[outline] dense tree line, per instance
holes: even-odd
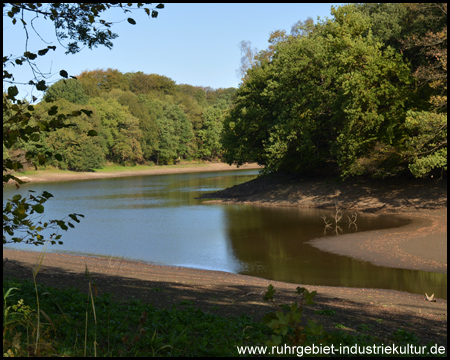
[[[266,172],[283,171],[293,173],[306,173],[337,170],[343,177],[366,174],[382,177],[406,173],[419,177],[447,171],[447,4],[378,4],[351,4],[332,9],[332,18],[315,22],[309,18],[293,25],[289,35],[284,30],[276,30],[270,35],[268,48],[259,52],[252,48],[250,42],[241,42],[242,53],[240,74],[242,79],[239,89],[214,89],[183,84],[179,85],[165,76],[140,72],[124,74],[114,69],[85,71],[74,79],[64,79],[47,88],[44,98],[34,109],[31,124],[35,119],[41,124],[50,123],[56,117],[68,125],[51,132],[42,132],[28,141],[2,151],[5,158],[18,153],[35,154],[39,160],[72,170],[87,170],[101,167],[107,162],[126,164],[148,163],[169,164],[185,159],[208,159],[221,158],[230,163],[257,162],[265,167]],[[22,102],[4,110],[4,118],[15,116],[14,112],[25,112],[29,104]]]
[[[178,86],[171,78],[155,74],[145,74],[141,72],[123,74],[115,69],[86,71],[72,79],[63,79],[49,87],[40,103],[35,106],[33,117],[41,122],[49,121],[56,113],[67,114],[78,112],[80,114],[65,121],[72,126],[61,128],[49,133],[41,133],[38,139],[24,143],[18,142],[14,153],[21,149],[22,153],[49,154],[58,154],[57,158],[46,158],[46,163],[65,169],[84,171],[103,167],[107,162],[128,165],[146,163],[171,164],[183,159],[199,159],[210,160],[219,158],[222,151],[220,136],[223,120],[230,106],[236,89],[214,89],[183,84]],[[98,136],[87,136],[90,130],[95,131]],[[13,114],[3,113],[7,117]],[[10,156],[11,151],[5,155]]]
[[[248,43],[242,42],[242,83],[238,90],[231,110],[224,123],[223,145],[225,159],[230,163],[257,162],[265,167],[266,172],[280,171],[300,173],[337,169],[343,177],[366,174],[384,177],[408,172],[418,177],[437,172],[442,174],[447,168],[447,4],[404,4],[351,4],[332,9],[332,19],[322,20],[315,24],[309,19],[294,25],[290,36],[284,31],[274,31],[269,39],[269,49],[256,53]]]

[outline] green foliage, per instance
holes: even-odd
[[[160,131],[159,138],[157,161],[158,164],[172,164],[177,159],[182,158],[180,157],[186,158],[192,154],[192,148],[193,134],[192,127],[187,118],[177,105],[169,105],[164,107],[162,116],[157,119]]]
[[[111,97],[115,99],[133,116],[139,120],[139,128],[141,132],[141,142],[140,144],[144,159],[151,159],[156,150],[158,142],[158,126],[156,122],[156,118],[160,112],[158,106],[141,94],[137,95],[130,91],[123,91],[119,89],[114,89],[106,94],[104,92],[101,96],[105,99]]]
[[[371,33],[383,43],[385,47],[389,46],[400,49],[400,40],[405,34],[411,32],[412,28],[411,20],[408,15],[408,10],[404,3],[365,3],[361,4],[356,4],[356,9],[372,19]]]
[[[85,71],[80,74],[77,78],[80,83],[81,83],[85,93],[91,97],[98,97],[103,92],[108,92],[114,89],[120,89],[125,91],[129,89],[128,79],[119,71],[115,69],[108,68],[107,70],[100,69],[89,71]]]
[[[119,163],[134,163],[142,161],[142,150],[140,144],[142,134],[139,128],[139,120],[130,114],[118,101],[113,98],[109,98],[105,100],[101,98],[92,98],[89,103],[94,109],[94,113],[99,119],[101,126],[99,136],[103,138],[105,142],[107,150],[106,155],[106,159]]]
[[[206,109],[203,113],[203,123],[202,127],[198,132],[198,136],[200,141],[199,146],[198,152],[201,157],[210,159],[217,158],[220,153],[221,153],[222,147],[220,139],[223,126],[224,111],[217,107],[211,107]]]
[[[43,221],[44,205],[53,195],[45,191],[40,195],[34,196],[34,191],[30,190],[28,195],[24,197],[18,194],[9,199],[3,207],[3,244],[20,242],[28,244],[38,245],[42,245],[48,240],[52,244],[62,244],[61,235],[57,233],[60,229],[67,231],[69,227],[73,228],[75,226],[70,221],[62,220],[53,220]],[[80,214],[73,213],[68,215],[71,220],[79,223],[79,217],[85,217]],[[47,239],[42,233],[53,228],[56,232],[50,234]],[[6,233],[9,237],[7,239]]]
[[[44,98],[45,101],[49,102],[57,100],[62,98],[74,104],[87,104],[89,97],[86,95],[80,82],[74,79],[69,79],[65,80],[63,79],[50,86],[46,92]]]
[[[150,304],[135,300],[117,301],[109,294],[94,295],[95,303],[87,303],[86,296],[77,289],[58,289],[34,284],[30,281],[4,280],[4,297],[9,288],[16,288],[6,294],[8,302],[4,302],[4,310],[9,307],[8,324],[8,338],[12,341],[4,343],[4,353],[26,356],[39,352],[55,356],[95,356],[97,350],[97,356],[190,356],[195,357],[236,356],[236,346],[262,344],[267,335],[266,326],[244,315],[237,317],[225,317],[202,311],[190,305],[179,305],[159,310]],[[35,335],[39,327],[40,334],[45,334],[51,348],[45,347],[42,340],[37,349],[27,336],[27,330]],[[37,311],[36,289],[39,294],[39,307],[51,319],[38,325],[36,321]],[[22,309],[28,320],[25,328],[22,315],[12,315]],[[13,337],[19,346],[13,348]],[[11,307],[18,304],[17,311]],[[30,353],[27,349],[34,349]]]
[[[417,177],[421,177],[429,173],[434,169],[438,169],[447,170],[447,118],[446,114],[439,114],[428,112],[420,112],[408,111],[406,120],[404,124],[407,136],[405,137],[403,154],[408,160],[408,166],[412,174]]]
[[[87,171],[101,167],[105,161],[104,149],[104,145],[101,138],[96,136],[100,128],[100,120],[95,116],[88,116],[80,110],[83,106],[92,114],[94,108],[87,106],[76,105],[64,99],[60,99],[51,103],[42,102],[36,106],[36,112],[40,114],[41,121],[45,121],[51,118],[49,111],[56,105],[61,112],[74,114],[70,121],[66,120],[70,127],[58,129],[40,138],[38,142],[24,144],[20,147],[36,154],[50,154],[54,153],[58,155],[58,159],[47,159],[46,163],[63,169],[67,169],[77,171]]]
[[[77,77],[83,88],[85,93],[90,96],[90,104],[99,111],[94,114],[102,119],[100,133],[106,141],[107,147],[105,154],[107,160],[118,163],[155,162],[159,164],[171,164],[179,160],[195,158],[206,159],[219,158],[221,154],[220,134],[225,113],[231,105],[236,89],[216,89],[197,87],[185,84],[177,85],[172,79],[155,74],[146,74],[142,72],[121,74],[118,70],[110,69],[105,70],[99,69],[91,71],[85,71]],[[139,156],[132,159],[127,156],[122,158],[121,154],[129,152],[124,142],[132,141],[130,137],[118,137],[114,135],[115,123],[107,119],[112,119],[118,116],[105,116],[104,111],[111,108],[103,102],[115,100],[122,106],[122,114],[126,113],[139,120],[139,131],[134,133],[134,137],[139,140],[140,151],[136,144],[132,145]],[[115,144],[115,154],[112,154],[112,148]]]
[[[294,173],[309,173],[323,169],[334,163],[338,164],[340,173],[344,177],[368,173],[379,176],[395,175],[408,168],[417,176],[426,175],[434,167],[446,169],[446,143],[441,139],[446,133],[446,126],[438,126],[439,135],[434,136],[423,126],[412,129],[407,116],[407,110],[415,105],[423,108],[423,99],[414,90],[414,79],[411,68],[399,50],[400,42],[396,43],[397,49],[382,42],[404,32],[404,26],[398,23],[408,14],[403,5],[385,4],[370,6],[347,5],[332,9],[333,19],[321,22],[310,28],[305,36],[288,36],[283,32],[272,34],[270,56],[264,51],[255,57],[257,61],[247,72],[243,83],[237,92],[233,107],[224,122],[223,144],[225,160],[229,163],[257,162],[265,167],[265,172],[283,171]],[[391,10],[392,14],[383,22],[398,24],[383,34],[374,22]],[[429,142],[429,154],[420,153],[423,142]],[[434,96],[433,101],[442,103],[442,98]],[[406,141],[413,131],[416,137]]]
[[[160,135],[159,127],[157,119],[162,116],[163,108],[164,105],[163,102],[157,99],[152,99],[143,95],[138,95],[139,100],[145,109],[147,115],[139,117],[140,121],[140,127],[142,134],[142,148],[145,160],[154,160],[156,156],[158,150],[160,138],[159,133]]]
[[[313,297],[317,294],[316,290],[310,293],[306,288],[297,287],[297,293],[301,298],[300,303],[295,302],[290,305],[285,304],[277,306],[274,301],[275,290],[272,285],[269,285],[268,290],[264,296],[264,300],[269,301],[276,307],[282,308],[273,313],[269,313],[264,317],[263,321],[273,332],[272,338],[266,342],[269,347],[282,345],[295,346],[303,346],[314,343],[320,343],[325,344],[328,334],[323,331],[323,326],[317,324],[311,320],[308,321],[306,326],[301,325],[303,314],[303,304],[314,305]]]
[[[18,300],[16,304],[12,305],[8,304],[12,291],[19,289],[11,286],[5,293],[5,288],[3,288],[3,357],[10,357],[25,356],[26,354],[22,348],[21,339],[22,330],[28,330],[33,324],[32,320],[35,315],[35,311],[29,305],[25,305],[23,299]]]
[[[171,164],[182,159],[200,158],[209,160],[220,158],[222,150],[220,138],[224,116],[231,105],[235,92],[233,88],[217,90],[186,85],[175,85],[174,80],[154,74],[134,73],[121,74],[118,70],[109,69],[105,70],[84,71],[76,80],[72,79],[60,81],[49,88],[43,101],[37,107],[40,119],[47,121],[59,113],[70,114],[70,118],[58,115],[62,128],[49,135],[40,134],[32,141],[21,142],[15,146],[22,152],[39,156],[49,164],[64,169],[79,171],[89,171],[95,168],[101,168],[106,160],[123,165],[147,162],[155,162],[159,164]],[[59,162],[48,156],[56,151]],[[83,108],[89,112],[89,117],[84,116]],[[100,134],[98,138],[90,136],[95,133]]]
[[[130,74],[129,85],[131,91],[135,93],[142,94],[147,94],[152,91],[156,91],[164,93],[165,95],[174,94],[178,91],[174,81],[167,77],[161,75],[155,74],[145,74],[141,72],[135,72],[137,73]]]

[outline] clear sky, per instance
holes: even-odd
[[[48,82],[60,80],[59,71],[63,69],[75,76],[85,70],[104,69],[110,68],[117,69],[123,73],[141,71],[148,74],[154,73],[169,77],[178,84],[186,84],[216,88],[238,87],[240,79],[236,71],[240,66],[240,50],[239,43],[243,40],[249,41],[259,50],[265,49],[269,46],[268,39],[271,32],[278,29],[290,32],[291,26],[299,20],[305,20],[311,16],[316,23],[318,15],[322,19],[331,18],[331,3],[307,4],[284,4],[268,3],[256,4],[225,3],[219,4],[185,3],[181,4],[165,4],[165,8],[160,10],[157,19],[149,18],[141,8],[128,15],[118,9],[110,10],[101,17],[108,21],[125,20],[112,26],[112,31],[120,36],[113,41],[113,50],[101,47],[90,50],[86,48],[76,55],[65,55],[62,46],[57,42],[51,22],[42,18],[36,19],[33,23],[42,40],[30,28],[28,48],[30,52],[45,48],[49,45],[57,45],[57,51],[50,51],[44,56],[39,58],[38,66],[42,72],[52,74]],[[3,55],[22,55],[25,48],[25,33],[19,21],[13,26],[9,18],[4,16],[3,29]],[[32,77],[28,64],[9,69],[14,73],[16,81],[28,82]],[[20,96],[29,96],[30,88],[20,87]],[[138,23],[132,26],[125,19],[130,16]],[[32,94],[38,97],[41,93],[35,89]],[[4,90],[10,85],[4,83]]]

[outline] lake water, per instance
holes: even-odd
[[[71,212],[86,215],[75,228],[61,232],[64,244],[49,246],[47,251],[52,252],[116,257],[163,265],[170,265],[231,272],[299,284],[378,288],[401,290],[416,293],[435,293],[437,297],[446,298],[447,288],[447,274],[382,267],[347,257],[321,251],[311,246],[307,241],[324,236],[324,215],[331,219],[334,212],[314,209],[273,208],[237,205],[208,204],[197,198],[202,194],[226,188],[255,178],[259,170],[238,170],[234,171],[143,176],[48,183],[25,184],[18,191],[12,186],[4,187],[3,201],[18,193],[25,195],[30,188],[38,193],[47,190],[55,196],[45,204],[45,219],[60,219]],[[408,222],[405,218],[389,215],[376,216],[359,214],[357,220],[357,232],[402,226]],[[39,251],[40,247],[30,245],[12,244],[7,248]],[[356,230],[343,224],[344,234]]]

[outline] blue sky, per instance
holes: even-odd
[[[39,58],[38,67],[44,73],[52,74],[47,82],[60,80],[59,71],[63,69],[75,76],[86,70],[114,68],[124,73],[141,71],[148,74],[153,73],[169,77],[178,84],[186,84],[216,88],[238,87],[240,80],[236,72],[240,65],[240,51],[239,44],[242,40],[251,41],[253,46],[260,50],[267,48],[270,32],[280,29],[290,32],[291,26],[299,20],[305,20],[311,16],[316,22],[318,15],[322,19],[331,16],[331,3],[309,4],[277,4],[273,3],[251,4],[230,3],[218,4],[184,4],[166,4],[156,19],[149,18],[142,9],[135,10],[132,14],[125,14],[117,9],[106,12],[102,18],[106,20],[123,20],[130,16],[136,21],[136,25],[129,24],[126,20],[114,25],[111,30],[118,34],[112,50],[102,47],[91,49],[86,48],[76,55],[65,55],[62,47],[56,40],[52,24],[41,17],[33,22],[43,41],[30,28],[29,51],[35,51],[45,48],[49,45],[57,45],[56,52],[50,51],[44,56]],[[3,55],[22,55],[25,48],[25,34],[21,25],[12,25],[8,17],[4,17],[3,30]],[[32,78],[31,71],[27,65],[10,68],[16,80],[26,82]],[[30,96],[30,88],[20,87],[20,96]],[[41,93],[35,89],[32,94],[38,97]],[[10,85],[4,83],[4,90]]]

